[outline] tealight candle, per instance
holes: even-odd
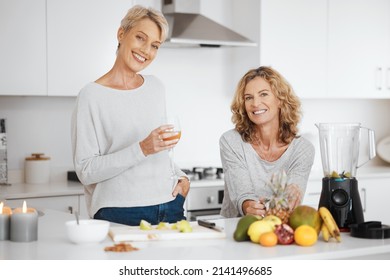
[[[0,205],[0,241],[3,240],[9,240],[10,232],[10,216],[12,212],[10,208],[4,206],[3,202],[1,202]]]
[[[24,201],[22,208],[16,208],[13,212],[10,219],[10,240],[18,242],[29,242],[37,240],[38,232],[38,214],[36,210],[32,208],[27,208],[26,201]]]

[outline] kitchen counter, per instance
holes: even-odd
[[[376,240],[353,238],[347,233],[342,233],[342,242],[338,243],[334,241],[327,243],[320,239],[313,247],[302,247],[295,245],[280,245],[268,248],[249,242],[236,242],[232,238],[238,219],[225,219],[215,220],[217,224],[225,228],[227,237],[223,239],[184,240],[164,241],[132,242],[133,246],[140,250],[125,253],[105,252],[104,247],[113,245],[113,241],[108,237],[100,244],[76,245],[67,240],[65,229],[65,222],[74,219],[74,215],[52,210],[44,210],[44,215],[39,218],[38,235],[38,241],[23,243],[7,241],[0,241],[0,259],[7,260],[28,260],[32,259],[43,260],[75,260],[79,259],[96,260],[127,260],[131,259],[138,260],[202,260],[207,259],[224,260],[275,259],[383,259],[390,259],[390,239]]]
[[[62,182],[53,182],[45,184],[33,184],[17,183],[10,186],[0,186],[0,200],[9,199],[29,198],[74,195],[84,195],[84,190],[82,184],[78,182],[68,181]],[[384,166],[379,167],[365,167],[358,170],[357,174],[358,178],[390,178],[390,167]],[[191,182],[191,188],[198,188],[214,186],[223,186],[225,181],[220,179],[218,180],[200,180]],[[316,181],[321,182],[323,175],[322,170],[313,170],[309,177],[309,181]]]
[[[78,195],[84,195],[84,189],[81,183],[70,181],[66,181],[64,182],[56,182],[44,184],[36,184],[16,183],[9,186],[0,186],[0,200],[5,199],[21,199],[43,197],[61,196]]]

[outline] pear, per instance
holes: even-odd
[[[143,230],[151,230],[152,228],[151,224],[148,222],[144,220],[141,220],[140,223],[140,229]]]
[[[187,220],[182,220],[176,223],[177,227],[177,229],[181,232],[185,233],[192,232],[192,228],[190,224]]]
[[[262,219],[264,220],[262,221],[266,221],[270,223],[275,230],[276,225],[280,225],[282,224],[282,220],[278,217],[274,215],[268,215]]]
[[[156,229],[160,230],[164,230],[169,229],[167,225],[168,224],[164,222],[160,222],[156,227]]]

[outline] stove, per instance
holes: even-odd
[[[220,214],[224,193],[224,182],[223,169],[218,167],[194,167],[191,169],[185,169],[183,170],[191,180],[191,189],[186,199],[185,208],[187,219],[193,221],[200,219],[213,219],[222,218]]]

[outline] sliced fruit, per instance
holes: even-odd
[[[181,220],[176,223],[177,225],[177,229],[181,232],[185,233],[192,232],[193,229],[192,228],[191,223],[190,225],[189,221],[185,220]]]
[[[160,230],[164,230],[169,229],[168,226],[168,224],[164,222],[160,222],[156,227],[156,229]]]
[[[255,243],[259,243],[260,236],[264,233],[273,231],[273,225],[269,222],[261,220],[260,220],[252,223],[249,227],[247,232],[251,241]]]
[[[308,225],[302,225],[295,229],[294,233],[294,237],[295,243],[301,246],[310,246],[314,245],[317,241],[318,239],[318,235],[315,229],[312,227]]]
[[[143,230],[151,230],[152,228],[151,224],[148,222],[144,220],[141,220],[140,223],[140,229]]]
[[[275,231],[274,231],[278,238],[278,244],[286,245],[291,244],[294,242],[294,231],[289,225],[285,224],[281,224],[281,225],[276,226]]]

